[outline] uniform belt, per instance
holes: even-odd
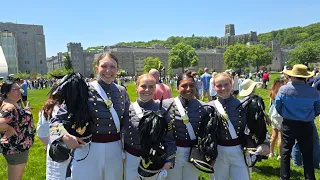
[[[120,140],[120,133],[115,133],[117,134],[93,134],[92,137],[92,142],[101,143],[105,143],[112,142]]]
[[[176,140],[176,146],[183,147],[192,147],[192,146],[197,144],[197,141],[195,140]]]
[[[235,138],[237,139],[225,140],[220,140],[218,141],[218,145],[225,146],[235,146],[240,145],[240,142],[239,138]]]
[[[140,150],[137,149],[125,143],[124,146],[124,150],[131,154],[132,155],[138,157],[140,157]]]

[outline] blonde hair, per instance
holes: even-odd
[[[212,74],[212,78],[216,78],[215,77],[218,73],[217,72],[213,72]]]
[[[145,78],[149,79],[149,78],[154,80],[156,85],[156,83],[157,83],[155,78],[150,74],[148,73],[146,73],[141,75],[137,78],[136,85],[137,86],[141,85],[140,84],[141,79]]]
[[[221,72],[223,73],[219,73],[214,76],[214,80],[213,83],[214,85],[217,78],[218,79],[220,77],[227,77],[232,85],[232,80],[231,76],[227,73],[225,72]]]

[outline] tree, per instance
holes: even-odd
[[[126,76],[127,74],[127,72],[125,70],[121,69],[119,69],[117,75],[120,76]]]
[[[69,55],[68,52],[65,56],[64,64],[64,68],[68,70],[73,70],[73,68],[71,60]]]
[[[318,41],[310,42],[306,42],[302,43],[297,47],[289,53],[289,63],[290,65],[299,64],[304,64],[308,65],[310,63],[314,63],[319,61],[320,59],[320,40]]]
[[[254,67],[256,67],[257,72],[259,71],[259,67],[261,66],[265,66],[269,64],[271,64],[272,60],[273,57],[271,52],[271,48],[268,47],[262,44],[256,44],[258,45],[253,45],[248,47],[247,56],[248,60],[249,58],[249,63]]]
[[[246,65],[248,61],[247,60],[247,51],[248,49],[246,45],[242,44],[236,44],[228,47],[224,54],[224,62],[226,65],[227,69],[235,69],[239,68],[240,69]]]
[[[152,69],[160,69],[160,68],[162,69],[163,68],[163,64],[160,58],[158,57],[154,58],[152,57],[148,57],[144,59],[144,64],[143,71],[147,73],[148,72]]]
[[[14,78],[24,79],[27,79],[30,75],[31,74],[19,72],[13,75]]]
[[[73,72],[73,69],[69,70],[68,70],[64,68],[58,68],[54,70],[47,73],[47,76],[50,78],[52,78],[60,76],[64,76]]]
[[[203,68],[199,68],[198,70],[198,74],[200,77],[203,73],[204,75],[204,71]]]
[[[169,55],[168,65],[169,63],[169,69],[182,68],[182,74],[184,71],[184,67],[187,67],[194,66],[198,65],[198,56],[194,48],[189,45],[187,45],[183,43],[179,43],[173,47],[170,51],[168,57]]]

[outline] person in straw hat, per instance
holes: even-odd
[[[314,121],[315,117],[320,114],[320,96],[316,89],[306,84],[306,80],[315,74],[307,71],[307,66],[300,64],[294,65],[292,70],[286,70],[285,73],[291,78],[291,82],[281,87],[278,92],[275,99],[275,107],[277,111],[283,118],[282,129],[281,128],[282,136],[280,178],[284,180],[290,179],[290,155],[296,139],[300,147],[303,158],[304,166],[304,173],[305,179],[315,180],[313,157],[313,134],[312,121]]]

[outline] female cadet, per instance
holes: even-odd
[[[125,88],[113,83],[115,79],[118,69],[118,61],[116,57],[110,53],[105,53],[98,58],[96,67],[97,71],[98,80],[91,82],[89,87],[88,110],[92,118],[85,131],[89,131],[92,134],[91,143],[87,144],[81,139],[69,134],[62,125],[61,121],[67,119],[68,115],[66,109],[60,109],[56,116],[50,121],[55,130],[51,132],[51,138],[56,139],[62,137],[63,142],[71,149],[79,148],[74,151],[74,158],[71,169],[71,175],[72,179],[93,179],[118,180],[123,179],[122,147],[120,139],[120,122],[121,122],[128,118],[129,98]]]
[[[173,126],[173,134],[175,138],[177,147],[177,153],[174,167],[173,169],[169,169],[168,173],[167,180],[194,180],[198,179],[200,172],[192,163],[188,162],[189,154],[190,156],[191,147],[197,143],[195,139],[199,132],[199,127],[201,122],[201,118],[207,115],[207,111],[201,108],[204,104],[203,102],[196,99],[195,95],[196,91],[194,78],[189,74],[191,73],[186,73],[179,77],[177,81],[177,88],[179,93],[179,97],[164,100],[163,105],[167,109],[173,101],[174,103],[169,112]]]
[[[220,114],[225,114],[229,117],[229,121],[220,126],[218,138],[218,156],[215,162],[214,167],[214,171],[215,171],[213,179],[218,180],[232,179],[243,180],[248,180],[249,176],[243,153],[240,143],[239,137],[243,136],[246,122],[245,114],[242,110],[240,106],[240,101],[231,95],[232,87],[232,80],[229,74],[225,73],[220,73],[215,76],[214,83],[214,87],[216,91],[218,96],[217,100],[212,101],[207,104],[214,106],[218,109]],[[220,106],[223,112],[220,112],[218,106]]]
[[[137,170],[139,165],[141,152],[140,137],[139,126],[139,122],[142,115],[145,110],[150,110],[155,111],[159,110],[159,104],[153,100],[153,96],[155,92],[156,85],[156,81],[152,75],[148,74],[143,74],[137,79],[136,84],[136,89],[138,96],[138,100],[135,102],[130,104],[129,113],[130,119],[126,119],[123,123],[122,134],[123,132],[124,137],[125,161],[125,180],[140,180],[139,175]],[[162,168],[168,170],[172,166],[175,159],[176,147],[172,132],[172,130],[169,130],[163,142],[166,154],[167,159],[166,163]],[[146,179],[157,179],[157,175],[154,176]],[[165,118],[169,120],[169,118]]]

